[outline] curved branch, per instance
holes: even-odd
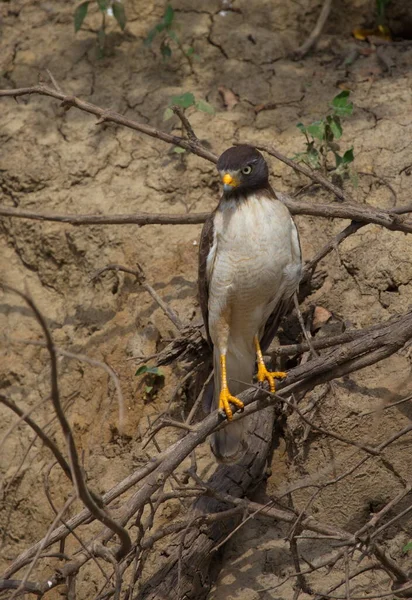
[[[157,129],[151,126],[133,121],[114,111],[104,109],[71,95],[67,95],[55,89],[52,89],[41,85],[29,87],[6,90],[0,90],[0,97],[11,97],[15,98],[26,95],[37,94],[52,97],[61,101],[61,105],[67,110],[73,107],[99,117],[97,124],[108,122],[115,123],[145,134],[151,137],[159,139],[167,143],[179,146],[213,163],[217,163],[217,156],[208,150],[199,143],[173,135]]]
[[[331,8],[332,4],[332,0],[325,0],[315,26],[313,30],[309,36],[306,40],[295,52],[295,56],[300,59],[304,57],[316,43],[320,36],[328,18]]]
[[[132,545],[130,537],[127,531],[104,510],[103,505],[98,505],[96,501],[97,499],[90,491],[85,481],[80,464],[77,450],[72,432],[70,426],[60,402],[60,392],[58,382],[57,354],[51,334],[45,319],[32,299],[26,294],[10,286],[0,284],[4,289],[14,293],[24,300],[33,312],[43,331],[46,341],[47,349],[49,353],[51,368],[51,400],[68,446],[68,450],[73,481],[78,495],[93,516],[110,529],[113,533],[118,535],[121,545],[116,554],[117,560],[126,555],[130,550]]]
[[[29,416],[24,414],[24,412],[11,400],[2,394],[0,394],[0,403],[11,409],[16,414],[21,417],[24,422],[31,427],[44,444],[44,445],[50,449],[60,466],[68,478],[73,482],[71,471],[69,466],[56,444],[52,441],[50,437],[46,435],[42,428]]]

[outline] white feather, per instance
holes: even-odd
[[[286,207],[280,201],[260,195],[237,200],[227,200],[222,202],[214,218],[214,240],[207,259],[206,273],[209,285],[209,332],[214,345],[215,385],[215,404],[219,401],[220,377],[219,356],[226,353],[229,390],[234,395],[239,394],[252,379],[255,359],[254,337],[262,328],[278,303],[284,297],[291,297],[298,286],[301,273],[301,256],[297,230]],[[212,447],[218,446],[218,454],[229,456],[235,455],[243,444],[244,419],[237,426],[231,425],[214,435]],[[243,380],[246,384],[238,383],[234,380]]]

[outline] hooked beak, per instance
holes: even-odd
[[[231,190],[239,185],[239,181],[231,175],[229,173],[225,173],[222,178],[223,186],[224,191],[227,192],[231,191]]]

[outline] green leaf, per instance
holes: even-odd
[[[175,105],[179,106],[183,108],[187,108],[194,105],[195,104],[195,100],[194,96],[191,92],[187,92],[179,96],[176,96],[172,97],[169,103],[171,105]]]
[[[124,30],[126,25],[126,18],[125,11],[124,7],[122,3],[116,0],[112,3],[112,6],[113,14],[121,29]]]
[[[173,148],[173,152],[180,154],[185,152],[187,151],[183,148],[178,146],[176,146]]]
[[[336,95],[332,101],[331,105],[334,110],[335,114],[339,116],[348,116],[352,114],[353,110],[353,103],[348,101],[350,95],[350,91],[344,90],[337,95]]]
[[[97,0],[98,5],[101,12],[106,12],[108,7],[108,3],[107,0]]]
[[[196,108],[201,111],[210,114],[214,114],[215,110],[213,106],[212,106],[207,102],[203,100],[197,100],[195,104]]]
[[[319,154],[317,150],[311,146],[306,153],[306,161],[309,166],[314,169],[316,169],[320,168],[320,163]]]
[[[135,376],[139,376],[145,374],[153,374],[160,377],[164,377],[164,375],[162,371],[157,367],[149,367],[146,365],[142,365],[142,366],[138,368],[135,374]]]
[[[325,137],[325,122],[323,121],[316,121],[307,127],[307,132],[313,137],[318,139],[322,141]]]
[[[144,390],[146,394],[151,394],[149,393],[153,390],[153,386],[150,386],[146,385],[144,389]]]
[[[342,135],[343,132],[339,116],[335,115],[333,116],[329,116],[327,117],[328,123],[329,125],[334,138],[336,139],[340,139]]]
[[[302,134],[305,134],[306,132],[306,127],[302,124],[304,123],[298,122],[300,123],[297,123],[296,127],[300,130]]]
[[[405,553],[409,552],[409,550],[412,550],[412,541],[408,543],[402,548],[402,552]]]
[[[163,114],[163,120],[166,121],[170,119],[174,114],[172,109],[169,107],[167,108],[166,108]]]
[[[79,4],[75,10],[74,15],[74,24],[75,32],[78,32],[87,14],[88,10],[89,0],[86,1]]]
[[[336,152],[334,152],[335,159],[336,165],[336,169],[339,169],[343,162],[343,157],[341,156]]]
[[[169,4],[166,9],[163,19],[164,25],[168,28],[172,25],[174,18],[174,10],[170,4]]]
[[[194,54],[194,49],[193,47],[189,47],[186,51],[186,56],[188,56],[188,57]]]
[[[163,59],[165,59],[165,60],[171,57],[172,55],[172,51],[170,47],[167,43],[163,41],[160,48]]]
[[[350,91],[348,90],[343,90],[333,98],[332,102],[332,106],[335,107],[339,107],[344,106],[348,103],[348,99],[350,95]]]
[[[354,161],[354,158],[353,147],[351,148],[345,152],[342,158],[342,162],[346,165]]]
[[[335,108],[334,110],[335,114],[341,117],[343,117],[350,116],[353,112],[353,103],[351,103],[346,106],[341,108]]]

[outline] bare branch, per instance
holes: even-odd
[[[329,15],[331,8],[332,4],[332,0],[324,0],[322,8],[315,26],[313,30],[307,39],[294,53],[296,58],[300,59],[304,57],[311,49],[317,42],[321,34]]]
[[[19,209],[15,209],[2,206],[0,209],[0,216],[8,216],[18,218],[25,218],[33,220],[61,222],[76,225],[86,224],[90,225],[94,224],[98,225],[109,224],[136,224],[140,226],[155,224],[165,225],[170,224],[196,224],[203,223],[206,219],[209,213],[167,215],[146,213],[118,215],[107,216],[103,215],[56,215],[45,213],[40,213]]]
[[[390,230],[412,233],[412,219],[404,217],[401,213],[349,202],[325,204],[318,204],[301,201],[293,200],[288,195],[281,192],[276,192],[276,196],[285,204],[293,215],[307,215],[330,219],[331,218],[347,219],[364,224],[378,224]],[[68,223],[74,225],[134,224],[142,226],[152,224],[199,224],[204,222],[210,213],[204,213],[167,215],[146,213],[111,215],[60,215],[34,212],[26,210],[0,206],[0,216],[19,218],[24,218],[32,220],[49,221]]]
[[[173,112],[177,115],[181,122],[183,127],[187,134],[188,138],[192,143],[196,144],[200,143],[192,127],[183,110],[178,106],[174,105],[172,108]]]
[[[246,407],[243,415],[236,415],[234,420],[252,413],[278,401],[279,396],[286,397],[293,392],[312,389],[317,385],[377,361],[395,352],[412,336],[412,312],[396,318],[327,354],[309,361],[305,365],[299,366],[289,372],[286,383],[279,385],[279,395],[273,395],[263,390],[256,394],[256,389],[252,388],[242,394]],[[223,422],[216,411],[207,417],[182,439],[169,448],[131,476],[119,484],[104,496],[104,502],[108,503],[139,481],[144,480],[137,491],[123,506],[119,520],[124,523],[143,506],[183,459],[217,427]],[[7,570],[8,577],[16,572],[28,557],[32,556],[38,545],[35,545],[20,556]],[[411,424],[395,434],[374,449],[379,453],[391,443],[412,429]],[[68,521],[71,527],[76,527],[90,516],[87,510]],[[67,528],[61,527],[50,538],[50,544],[67,535]],[[336,530],[316,530],[319,534],[334,535]],[[364,462],[374,454],[369,454],[360,461],[358,466]],[[307,528],[313,530],[309,523]],[[293,522],[297,515],[293,515]]]
[[[71,95],[66,95],[59,91],[42,85],[10,90],[0,90],[0,97],[11,97],[16,98],[22,96],[35,94],[47,96],[57,99],[66,110],[75,107],[83,111],[94,115],[99,118],[99,123],[110,122],[121,125],[142,133],[151,137],[159,139],[167,143],[179,146],[211,162],[216,163],[217,157],[211,152],[199,144],[171,134],[162,131],[148,125],[139,123],[129,119],[120,114],[113,111],[103,109],[91,103],[83,101]]]
[[[2,579],[0,581],[0,591],[9,590],[18,590],[19,594],[29,593],[41,596],[43,595],[45,590],[42,588],[40,584],[34,582],[18,580]]]
[[[60,466],[68,478],[73,482],[71,471],[69,465],[61,453],[57,446],[38,424],[30,418],[31,417],[26,414],[11,400],[6,397],[2,394],[0,394],[0,402],[21,417],[22,420],[29,425],[40,439],[41,439],[45,446],[49,448],[58,462]]]
[[[97,498],[91,494],[85,482],[79,460],[77,450],[72,432],[69,424],[60,402],[60,394],[58,382],[57,353],[47,324],[43,316],[32,299],[26,294],[9,286],[2,284],[3,288],[13,292],[25,301],[32,310],[44,333],[50,358],[51,368],[51,397],[54,408],[64,434],[68,447],[73,483],[75,484],[77,493],[85,505],[94,516],[118,535],[121,542],[121,546],[117,551],[117,557],[120,558],[126,555],[129,551],[131,547],[131,542],[130,537],[126,530],[110,517],[106,511],[96,503]]]

